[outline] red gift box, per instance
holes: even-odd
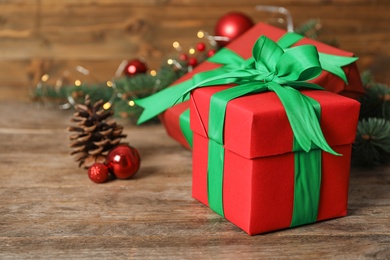
[[[348,85],[341,79],[327,71],[323,71],[321,75],[311,82],[313,82],[323,87],[329,91],[353,98],[357,98],[363,94],[363,89],[356,63],[353,63],[343,68],[348,80]],[[237,39],[225,47],[234,51],[245,59],[250,57],[252,49],[251,47],[260,35],[265,35],[275,41],[281,38],[287,31],[263,23],[259,23],[253,27]],[[176,105],[168,109],[159,116],[168,134],[169,135],[184,146],[188,148],[190,147],[180,128],[179,118],[182,112],[189,108],[189,103],[187,102],[184,104]],[[309,44],[316,46],[319,52],[343,56],[352,57],[353,53],[347,52],[314,40],[306,38],[301,38],[294,46]],[[173,84],[176,84],[189,79],[195,74],[217,68],[219,65],[212,63],[206,61],[195,68],[192,72],[187,74]]]
[[[224,217],[251,235],[287,228],[291,226],[294,207],[294,153],[307,153],[300,150],[293,152],[293,133],[284,108],[274,92],[270,92],[241,97],[230,101],[227,106],[224,133],[224,147],[225,151],[222,194],[223,202]],[[346,215],[350,164],[351,145],[354,140],[360,105],[357,101],[325,91],[315,90],[304,90],[302,93],[318,101],[321,106],[320,124],[325,137],[330,146],[343,156],[337,156],[321,151],[321,179],[317,221],[344,216]],[[194,134],[193,143],[193,197],[208,206],[208,192],[208,126],[210,98],[215,93],[227,88],[226,86],[199,88],[192,92],[190,101],[191,125]]]

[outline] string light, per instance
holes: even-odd
[[[77,86],[81,86],[81,81],[79,80],[75,80],[74,85]]]
[[[41,78],[42,81],[45,82],[49,79],[49,75],[48,74],[44,74]]]
[[[169,65],[174,65],[177,69],[181,69],[183,68],[181,64],[175,60],[171,59],[168,59],[167,62]]]
[[[132,100],[131,99],[128,103],[129,106],[134,106],[135,104],[136,103]]]
[[[110,80],[109,79],[106,83],[107,87],[111,87],[109,88],[113,87],[113,82]]]
[[[60,109],[64,110],[68,109],[73,106],[74,108],[76,105],[76,103],[74,99],[70,94],[67,98],[68,102],[64,104],[60,105],[59,106]]]
[[[77,65],[75,69],[80,73],[85,75],[89,75],[90,73],[91,72],[87,69],[79,65]]]
[[[177,51],[181,51],[182,49],[179,43],[180,42],[175,41],[175,43],[174,41],[172,45],[174,49],[175,48]]]
[[[106,102],[103,106],[103,109],[108,110],[110,108],[112,104],[110,102]]]
[[[114,75],[115,78],[119,78],[121,75],[123,71],[127,64],[127,60],[122,60],[117,69]]]
[[[193,55],[194,53],[195,55],[195,51],[196,52],[194,48],[190,48],[189,50],[189,54]]]
[[[208,34],[207,32],[201,30],[197,32],[197,36],[199,39],[206,38],[209,42],[211,46],[215,46],[217,45],[217,41],[227,41],[231,40],[227,37],[223,36],[213,36]]]
[[[151,76],[156,76],[157,74],[156,70],[151,70],[150,73]]]

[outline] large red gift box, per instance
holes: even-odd
[[[225,218],[236,225],[249,234],[253,235],[285,228],[292,226],[293,213],[298,205],[294,205],[294,168],[297,164],[294,160],[294,155],[298,153],[307,153],[299,150],[293,152],[293,133],[286,115],[285,109],[274,92],[267,92],[240,97],[230,101],[227,106],[224,133],[224,164],[222,190],[223,210]],[[343,156],[338,156],[316,149],[310,152],[321,151],[321,177],[317,221],[345,216],[347,212],[347,201],[350,165],[351,145],[354,140],[359,111],[359,103],[352,99],[325,91],[317,90],[303,90],[302,93],[318,101],[321,106],[320,124],[325,137],[330,146]],[[191,95],[190,106],[191,116],[190,120],[193,133],[193,197],[208,206],[208,174],[214,174],[207,172],[209,144],[208,127],[210,98],[215,93],[227,88],[227,86],[215,86],[196,89]]]
[[[348,85],[341,79],[325,70],[320,76],[312,81],[331,92],[354,98],[361,96],[363,92],[362,84],[356,63],[355,62],[343,68],[348,80]],[[259,23],[225,47],[234,51],[245,59],[251,57],[251,47],[258,38],[259,36],[264,35],[275,41],[279,40],[286,32],[285,30],[268,25],[263,23]],[[170,136],[184,146],[189,148],[188,138],[185,138],[180,127],[179,119],[183,112],[189,108],[189,102],[182,104],[176,105],[168,109],[159,116],[169,136]],[[306,38],[301,38],[294,46],[309,44],[316,46],[319,52],[349,57],[353,57],[353,53],[342,50],[336,48],[314,40]],[[214,69],[218,67],[218,65],[206,61],[195,68],[192,72],[187,74],[173,84],[176,84],[189,79],[194,75],[198,73]],[[186,121],[189,122],[188,118]]]

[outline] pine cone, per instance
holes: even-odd
[[[108,111],[102,108],[105,101],[101,100],[92,105],[88,94],[85,98],[85,104],[79,104],[76,106],[76,110],[71,121],[76,123],[76,126],[70,126],[68,130],[75,133],[69,136],[70,141],[69,145],[72,149],[71,155],[75,155],[75,160],[79,162],[79,166],[87,169],[96,162],[105,163],[106,159],[106,156],[111,149],[119,144],[122,138],[126,137],[126,135],[122,134],[123,127],[117,124],[114,119],[107,119],[113,115],[112,110]]]

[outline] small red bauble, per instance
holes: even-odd
[[[216,52],[216,50],[212,49],[207,52],[207,56],[209,57],[213,56]]]
[[[126,145],[118,145],[110,151],[107,157],[107,163],[108,167],[113,174],[119,179],[125,179],[129,178],[135,174],[138,170],[140,166],[140,157],[138,151],[133,147]]]
[[[188,66],[189,65],[193,67],[197,66],[198,62],[196,58],[192,57],[191,57],[188,62]]]
[[[91,180],[96,183],[102,183],[108,180],[109,176],[109,173],[108,168],[105,164],[99,163],[94,163],[88,170],[88,175],[90,179]]]
[[[129,60],[123,71],[124,75],[129,76],[133,76],[137,74],[144,73],[147,71],[147,67],[145,64],[145,63],[138,59]]]
[[[200,42],[196,45],[196,49],[201,52],[204,51],[205,51],[206,47],[206,44],[202,42]]]
[[[188,59],[188,55],[183,53],[179,55],[179,59],[182,61],[186,61]]]
[[[217,22],[215,29],[215,36],[223,36],[229,38],[229,41],[219,41],[217,42],[220,47],[227,45],[231,41],[235,39],[241,35],[254,25],[253,21],[249,17],[242,13],[238,12],[230,12],[221,17]]]

